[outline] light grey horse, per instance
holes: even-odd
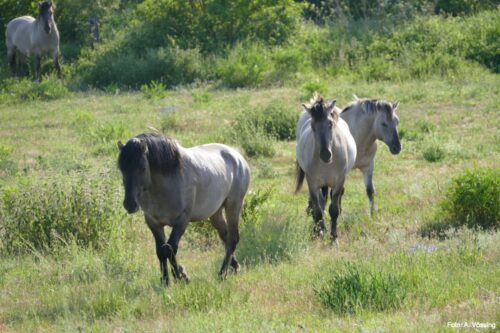
[[[55,7],[51,2],[47,0],[39,4],[39,14],[36,19],[30,16],[24,16],[13,19],[7,24],[6,31],[6,43],[8,55],[8,61],[13,73],[16,74],[16,51],[20,52],[24,57],[29,57],[33,54],[36,58],[35,73],[37,80],[40,76],[41,58],[44,54],[49,53],[52,55],[55,67],[59,76],[61,73],[59,61],[59,33],[54,18],[54,11]]]
[[[370,202],[370,214],[373,215],[374,209],[374,194],[375,192],[372,179],[374,170],[374,160],[377,149],[377,139],[385,142],[392,154],[399,154],[402,149],[397,129],[399,119],[395,112],[400,102],[391,103],[383,100],[371,99],[357,99],[345,107],[340,114],[340,117],[346,121],[349,126],[350,131],[356,142],[357,150],[357,156],[354,168],[358,168],[362,171],[366,188],[366,192]]]
[[[331,203],[329,209],[331,220],[331,238],[335,243],[337,238],[337,219],[341,210],[341,198],[344,191],[344,184],[347,173],[353,168],[356,157],[356,144],[345,121],[341,119],[335,109],[335,100],[327,104],[320,95],[315,94],[308,105],[303,105],[305,110],[301,115],[297,124],[297,145],[296,149],[297,163],[297,179],[296,192],[300,190],[305,176],[309,189],[309,205],[312,211],[316,232],[322,235],[325,229],[323,214],[326,203],[325,189],[331,188]]]
[[[185,149],[174,140],[157,134],[141,134],[131,139],[124,145],[118,141],[119,153],[118,164],[122,173],[125,190],[124,208],[131,214],[143,208],[146,223],[152,232],[156,242],[156,250],[160,265],[163,283],[168,286],[168,276],[167,259],[170,261],[174,278],[188,279],[183,267],[177,264],[176,257],[179,241],[190,221],[199,221],[209,218],[225,245],[226,252],[220,272],[221,277],[225,277],[229,264],[236,272],[240,267],[234,254],[239,238],[239,220],[244,198],[249,186],[250,178],[250,169],[244,158],[235,150],[223,144],[208,144]],[[163,227],[168,225],[173,229],[167,242]]]

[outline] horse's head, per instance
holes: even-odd
[[[120,151],[118,161],[118,165],[122,174],[125,191],[125,196],[123,204],[128,213],[132,214],[139,210],[139,198],[147,189],[151,182],[151,177],[148,158],[148,147],[146,141],[136,138],[132,138],[124,145],[120,142],[118,142],[118,147]]]
[[[376,101],[376,116],[374,124],[374,131],[377,139],[381,140],[386,143],[389,148],[391,153],[396,155],[400,153],[402,147],[400,141],[398,134],[397,128],[399,121],[399,119],[395,112],[400,102],[394,102],[394,103],[378,100],[380,101]]]
[[[43,25],[43,27],[46,33],[50,33],[53,27],[52,28],[53,22],[53,16],[55,7],[52,3],[51,1],[46,1],[39,3],[39,16]]]
[[[329,164],[332,160],[332,145],[334,136],[333,132],[339,117],[337,113],[334,109],[336,101],[326,102],[324,100],[321,96],[315,94],[309,105],[302,104],[307,112],[311,115],[311,127],[314,134],[315,141],[319,144],[319,151],[320,159],[324,162]]]

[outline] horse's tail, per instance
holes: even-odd
[[[301,188],[304,180],[305,174],[304,172],[297,161],[296,162],[296,184],[295,193],[297,193]]]

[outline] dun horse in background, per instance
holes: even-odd
[[[146,223],[152,232],[156,242],[156,250],[160,265],[163,283],[168,285],[168,277],[167,258],[170,262],[174,278],[188,281],[188,277],[182,266],[177,264],[176,256],[179,241],[190,221],[200,221],[209,218],[225,245],[226,253],[219,274],[224,278],[229,266],[238,271],[239,265],[234,254],[239,238],[239,220],[244,198],[249,186],[250,178],[249,166],[243,157],[235,150],[222,144],[208,144],[185,149],[174,140],[155,134],[141,134],[129,140],[125,145],[118,143],[119,153],[118,164],[122,173],[125,190],[124,208],[131,214],[143,208]],[[168,225],[173,229],[167,242],[163,228]]]
[[[335,243],[337,238],[337,219],[341,210],[341,200],[344,190],[344,184],[347,173],[353,168],[356,157],[356,144],[346,123],[335,110],[335,101],[327,103],[317,93],[307,105],[303,105],[305,110],[301,114],[297,126],[297,145],[296,149],[297,161],[297,178],[296,193],[301,187],[305,177],[309,188],[309,203],[315,223],[315,231],[322,235],[325,230],[325,225],[323,215],[326,203],[326,195],[330,186],[331,190],[331,203],[329,209],[331,220],[331,238]]]
[[[372,179],[374,170],[374,161],[377,148],[377,139],[383,141],[388,146],[391,153],[395,155],[400,153],[401,149],[401,145],[397,129],[399,119],[395,112],[400,102],[391,103],[383,100],[371,99],[358,99],[344,108],[339,116],[346,121],[357,145],[357,155],[354,167],[362,171],[366,188],[366,192],[370,202],[370,214],[373,215],[374,209],[374,194],[375,192]]]
[[[42,55],[49,53],[53,57],[55,69],[60,77],[61,72],[59,61],[59,33],[54,18],[54,11],[55,7],[51,2],[47,0],[39,4],[39,14],[36,19],[30,16],[24,16],[13,19],[7,24],[6,31],[6,43],[8,55],[8,60],[13,73],[16,74],[16,50],[24,57],[28,58],[32,55],[36,57],[35,74],[38,80],[40,76],[41,62]],[[24,58],[22,62],[26,62]]]

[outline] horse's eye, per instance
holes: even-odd
[[[383,122],[382,125],[383,127],[387,127],[388,126],[387,123]]]
[[[330,121],[328,125],[330,129],[333,127],[333,123]]]

